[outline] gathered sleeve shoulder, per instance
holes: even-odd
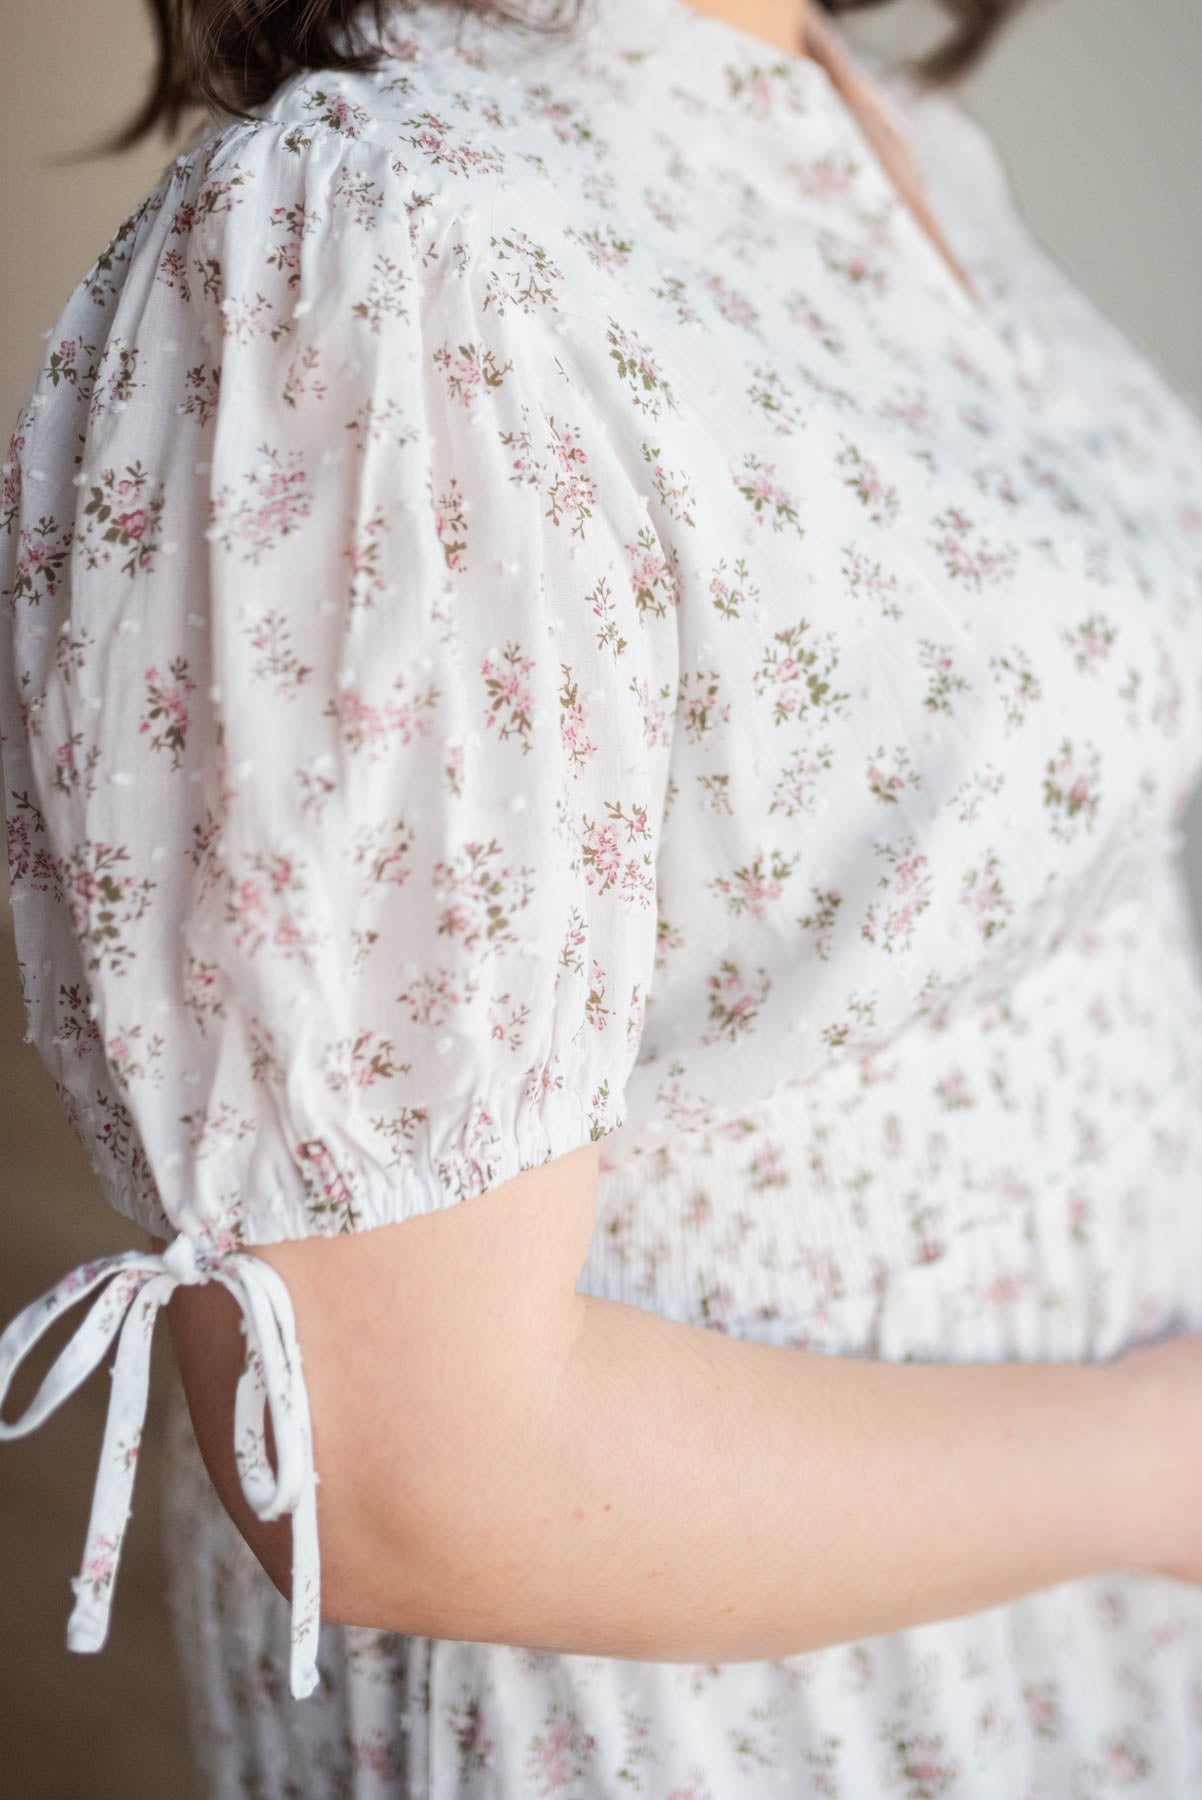
[[[657,948],[657,859],[678,664],[671,597],[648,606],[636,570],[655,557],[644,475],[611,427],[607,392],[572,354],[554,284],[538,279],[537,216],[510,229],[480,179],[431,189],[396,142],[376,136],[371,119],[262,120],[227,127],[169,168],[72,296],[52,333],[5,463],[0,699],[13,916],[31,1042],[49,1069],[110,1203],[152,1233],[176,1235],[172,1260],[133,1252],[77,1272],[0,1339],[0,1398],[17,1358],[99,1269],[145,1320],[179,1280],[222,1278],[258,1325],[239,1425],[257,1443],[265,1389],[275,1418],[304,1389],[285,1288],[247,1251],[251,1245],[368,1229],[461,1201],[601,1136],[624,1120]],[[294,1537],[305,1536],[308,1590],[294,1588],[294,1692],[310,1690],[314,1638],[316,1527],[295,1531],[295,1507],[312,1508],[307,1412],[273,1490],[265,1457],[247,1459],[248,1498],[294,1513]],[[76,1648],[99,1648],[115,1554],[100,1582],[78,1584]],[[89,1547],[118,1545],[129,1490],[98,1492]],[[42,1415],[79,1381],[79,1353],[26,1418]],[[94,1364],[120,1323],[93,1332]],[[117,1424],[101,1476],[118,1468]]]

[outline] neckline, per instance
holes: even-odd
[[[689,0],[586,0],[566,36],[529,36],[522,26],[537,23],[540,0],[530,0],[513,38],[498,30],[501,21],[451,0],[420,0],[418,7],[385,2],[385,41],[420,41],[424,32],[449,34],[452,44],[479,43],[476,33],[488,35],[490,53],[509,64],[514,74],[530,73],[525,58],[533,46],[541,56],[573,58],[580,52],[599,62],[620,62],[624,78],[651,47],[671,58],[672,38],[681,40],[683,73],[708,74],[715,83],[715,98],[728,99],[724,79],[729,62],[759,63],[795,84],[804,101],[836,121],[870,179],[892,203],[909,237],[965,323],[1006,337],[1010,324],[1001,305],[980,284],[957,231],[948,231],[934,173],[914,145],[906,114],[924,103],[902,74],[884,59],[853,48],[833,19],[823,16],[822,28],[850,73],[873,91],[890,125],[910,148],[928,198],[928,211],[957,262],[975,279],[971,293],[915,212],[877,152],[869,134],[824,64],[801,49],[790,49],[771,43],[720,15],[703,11]],[[698,60],[690,66],[685,58],[692,47]]]
[[[808,57],[818,64],[836,101],[850,115],[870,154],[874,155],[883,175],[894,190],[899,205],[929,241],[973,311],[985,317],[987,308],[974,281],[970,287],[958,271],[971,281],[968,260],[936,211],[934,194],[901,104],[902,91],[913,91],[885,60],[859,54],[838,29],[835,21],[824,13],[821,17],[821,33],[834,44],[836,56],[855,81],[863,86],[878,106],[887,127],[899,138],[919,179],[926,213],[948,255],[924,224],[877,150],[868,131],[860,123],[859,116],[845,96],[834,73],[818,58]]]
[[[849,104],[825,64],[803,50],[786,48],[764,39],[720,15],[701,10],[689,0],[587,0],[580,30],[612,46],[605,29],[629,7],[641,30],[657,11],[666,25],[695,38],[709,37],[743,58],[754,57],[788,73],[802,89],[839,118],[863,162],[894,203],[909,232],[936,269],[964,316],[985,328],[997,323],[996,310],[976,283],[971,293],[922,223],[880,157],[857,112]],[[851,74],[874,92],[890,125],[907,144],[913,146],[900,103],[908,87],[886,61],[859,53],[849,42],[832,18],[823,16],[822,28]],[[928,204],[931,217],[959,265],[971,274],[970,260],[954,232],[949,232],[931,197]],[[921,169],[925,189],[930,194],[929,170]],[[914,151],[914,163],[921,168],[921,157]]]

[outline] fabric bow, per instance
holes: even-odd
[[[248,1341],[245,1366],[236,1390],[234,1430],[240,1485],[249,1505],[262,1521],[292,1514],[291,1689],[294,1698],[307,1697],[319,1683],[316,1654],[320,1617],[320,1573],[316,1507],[316,1485],[308,1395],[287,1283],[269,1263],[246,1252],[220,1253],[197,1245],[182,1233],[162,1253],[126,1251],[78,1267],[9,1322],[0,1339],[0,1410],[19,1362],[60,1315],[79,1300],[108,1282],[51,1368],[24,1414],[11,1424],[0,1419],[0,1441],[18,1438],[32,1431],[96,1369],[116,1334],[120,1334],[112,1372],[113,1381],[82,1566],[71,1584],[76,1598],[66,1631],[70,1651],[98,1652],[107,1640],[113,1589],[132,1501],[133,1482],[147,1409],[151,1338],[158,1311],[177,1286],[219,1280],[238,1300]],[[265,1402],[270,1406],[278,1473],[269,1463],[264,1426]]]

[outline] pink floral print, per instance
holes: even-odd
[[[920,96],[878,59],[863,58],[919,158],[934,210],[974,282],[971,297],[908,210],[826,73],[677,0],[595,0],[569,45],[436,8],[396,9],[376,72],[298,71],[244,121],[210,115],[83,275],[62,309],[12,433],[0,494],[0,730],[16,942],[29,1029],[112,1207],[238,1270],[248,1245],[367,1229],[447,1206],[588,1141],[601,1146],[598,1225],[581,1286],[709,1329],[842,1356],[1088,1359],[1202,1315],[1202,981],[1175,849],[1202,757],[1202,421],[1027,229],[997,150],[952,96]],[[499,1796],[1020,1800],[1196,1789],[1202,1738],[1202,1594],[1115,1570],[970,1617],[766,1662],[666,1665],[319,1625],[315,1687],[297,1686],[297,1652],[317,1623],[308,1590],[293,1619],[212,1492],[177,1388],[169,1422],[166,1567],[199,1764],[220,1799],[499,1800]],[[78,1593],[111,1594],[116,1542],[107,1526],[88,1541]],[[102,1469],[110,1485],[135,1466],[140,1428],[122,1411]],[[0,1336],[0,1393],[18,1348]]]

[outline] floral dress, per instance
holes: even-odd
[[[104,1644],[141,1428],[155,1314],[179,1282],[222,1280],[244,1311],[248,1347],[235,1427],[249,1503],[293,1522],[292,1606],[270,1584],[211,1490],[177,1384],[170,1412],[164,1543],[197,1759],[218,1800],[598,1800],[602,1797],[1057,1800],[1202,1792],[1202,1588],[1114,1570],[953,1620],[758,1663],[648,1663],[322,1624],[312,1436],[288,1287],[251,1249],[284,1238],[368,1230],[448,1206],[592,1140],[601,1151],[597,1225],[580,1288],[715,1331],[828,1355],[954,1360],[1103,1359],[1154,1333],[1202,1326],[1202,976],[1179,859],[1181,813],[1202,771],[1202,423],[1141,347],[1077,288],[1024,223],[998,151],[961,105],[864,56],[914,151],[971,295],[905,203],[825,70],[676,0],[593,0],[579,26],[552,38],[432,7],[392,12],[376,70],[297,72],[245,120],[211,113],[77,284],[49,336],[4,463],[0,712],[15,932],[29,1030],[111,1206],[170,1245],[86,1263],[10,1322],[0,1342],[0,1398],[21,1355],[81,1295],[95,1299],[28,1412],[0,1435],[31,1429],[119,1341],[111,1408],[68,1638],[78,1651]]]

